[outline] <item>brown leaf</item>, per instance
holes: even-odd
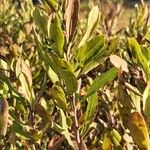
[[[73,35],[75,31],[77,25],[78,17],[79,8],[80,0],[69,0],[67,1],[66,16],[66,34],[68,44],[70,40],[71,41]]]
[[[120,69],[121,67],[122,71],[129,72],[127,62],[120,57],[116,55],[111,55],[110,58],[111,63],[117,68]]]

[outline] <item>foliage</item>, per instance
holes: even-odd
[[[128,27],[125,29],[114,31],[115,21],[120,14],[123,3],[119,3],[109,12],[104,15],[102,10],[97,2],[91,1],[89,6],[90,10],[89,14],[87,18],[79,19],[81,13],[79,9],[80,4],[80,0],[69,1],[61,0],[57,0],[28,1],[18,1],[4,0],[0,5],[0,31],[1,35],[0,40],[0,88],[0,137],[0,149],[40,149],[44,150],[61,149],[75,149],[79,150],[94,149],[112,150],[110,149],[125,150],[137,149],[150,150],[149,140],[149,134],[150,112],[149,108],[150,88],[150,45],[150,35],[149,12],[148,7],[142,3],[142,5],[135,5],[135,13],[130,19]]]

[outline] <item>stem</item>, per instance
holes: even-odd
[[[80,150],[81,141],[79,132],[78,128],[79,129],[78,121],[77,114],[76,104],[76,100],[75,93],[73,95],[73,104],[74,118],[74,125],[76,126],[74,126],[76,138],[76,140],[79,150]]]

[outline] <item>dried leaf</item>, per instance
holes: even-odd
[[[117,68],[120,69],[120,67],[122,71],[129,72],[128,67],[128,66],[127,62],[120,57],[116,55],[111,55],[110,58],[111,63]]]
[[[80,0],[69,0],[67,1],[68,5],[67,3],[66,14],[66,33],[67,41],[69,44],[69,41],[71,41],[73,35],[76,29],[78,18],[79,8]]]

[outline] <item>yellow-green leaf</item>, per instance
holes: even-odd
[[[55,99],[59,107],[63,110],[64,110],[64,111],[68,109],[68,107],[66,101],[65,94],[62,88],[56,85],[55,84],[52,88],[52,92],[51,90],[53,98]]]
[[[100,16],[100,12],[98,6],[94,6],[90,12],[88,17],[87,28],[86,32],[80,43],[78,47],[82,46],[89,38],[90,36],[97,24]]]
[[[145,121],[141,113],[137,112],[134,112],[129,116],[128,127],[130,131],[130,133],[135,142],[139,147],[140,149],[144,150],[148,150],[150,149],[149,140],[150,142],[149,136],[148,129]]]

